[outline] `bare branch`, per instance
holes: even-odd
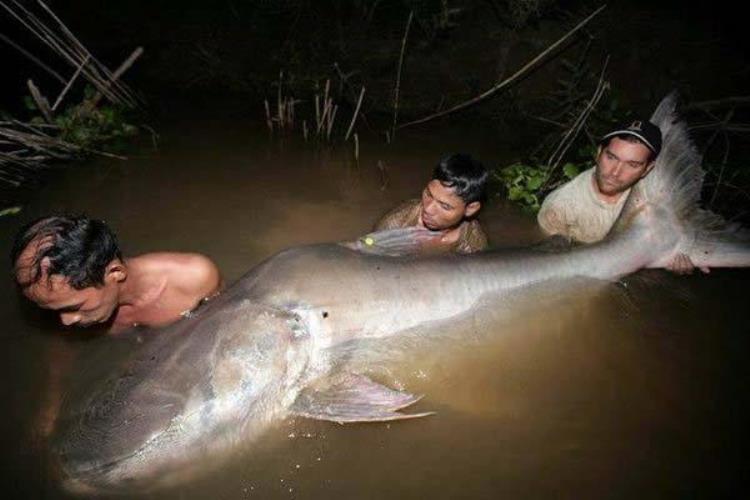
[[[389,141],[395,140],[395,132],[397,128],[398,111],[401,76],[406,44],[410,28],[413,18],[413,11],[411,11],[408,18],[404,34],[402,41],[396,80],[395,84],[394,95],[393,121]]]
[[[482,101],[495,94],[502,89],[514,83],[533,69],[549,54],[555,50],[567,41],[587,24],[607,6],[603,5],[600,7],[563,36],[511,76],[503,81],[492,87],[483,93],[469,100],[454,106],[448,109],[398,126],[397,129],[401,129],[410,126],[423,123],[433,119],[451,114],[474,105]]]

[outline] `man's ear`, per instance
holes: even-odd
[[[105,267],[105,274],[104,278],[105,282],[119,283],[124,282],[127,277],[127,269],[123,263],[118,259],[114,259]]]
[[[648,175],[655,165],[655,160],[652,160],[646,168],[640,178],[644,178],[645,177]]]
[[[43,257],[39,262],[40,277],[41,276],[47,276],[49,270],[51,266],[51,261],[50,257]]]
[[[468,218],[471,217],[477,213],[481,207],[481,202],[479,201],[475,201],[466,205],[464,215],[464,217]]]

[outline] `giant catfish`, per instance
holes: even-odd
[[[613,230],[603,242],[560,253],[528,251],[512,254],[490,251],[474,255],[417,257],[408,254],[431,236],[417,231],[373,234],[351,244],[322,244],[286,249],[261,263],[195,314],[153,335],[91,393],[64,415],[55,451],[66,482],[79,491],[125,490],[169,483],[200,460],[216,461],[245,446],[275,421],[294,415],[340,422],[374,422],[425,416],[401,412],[419,398],[376,382],[359,372],[335,370],[338,353],[364,349],[376,339],[392,338],[417,330],[424,332],[445,330],[454,319],[518,294],[528,287],[578,277],[612,280],[646,267],[663,267],[678,251],[687,254],[697,266],[750,266],[750,249],[742,231],[725,225],[718,217],[697,207],[703,178],[699,157],[675,111],[675,97],[669,96],[659,105],[651,120],[663,130],[664,146],[653,171],[633,189]]]

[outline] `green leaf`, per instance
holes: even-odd
[[[542,176],[536,176],[528,179],[527,184],[527,189],[531,191],[536,191],[542,185],[543,181],[544,180]]]
[[[24,105],[28,111],[33,111],[37,110],[37,106],[35,102],[31,96],[25,96],[23,99]]]
[[[520,188],[516,187],[512,187],[509,189],[509,193],[508,198],[512,201],[516,201],[522,198],[524,193],[523,192]]]
[[[94,97],[96,93],[96,89],[92,86],[90,85],[86,85],[84,91],[84,100],[88,100]]]
[[[18,213],[22,210],[20,206],[13,206],[15,207],[10,207],[0,210],[0,217],[19,214]]]
[[[579,170],[578,166],[572,163],[566,163],[563,167],[563,172],[564,174],[567,179],[571,179],[575,177],[579,174]]]

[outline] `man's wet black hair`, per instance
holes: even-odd
[[[27,287],[39,281],[42,276],[41,264],[43,259],[49,258],[48,277],[56,274],[66,277],[71,287],[78,290],[92,286],[103,285],[106,267],[114,258],[123,259],[114,232],[102,221],[91,219],[84,216],[47,216],[33,221],[22,227],[16,235],[11,253],[11,266],[18,282],[18,258],[27,246],[34,241],[40,242],[39,248],[31,263],[30,279],[18,284],[23,287]]]
[[[489,174],[485,167],[478,161],[474,159],[469,155],[460,153],[444,157],[438,163],[433,172],[433,179],[439,180],[444,186],[452,188],[458,196],[462,198],[466,204],[484,200],[486,186]]]

